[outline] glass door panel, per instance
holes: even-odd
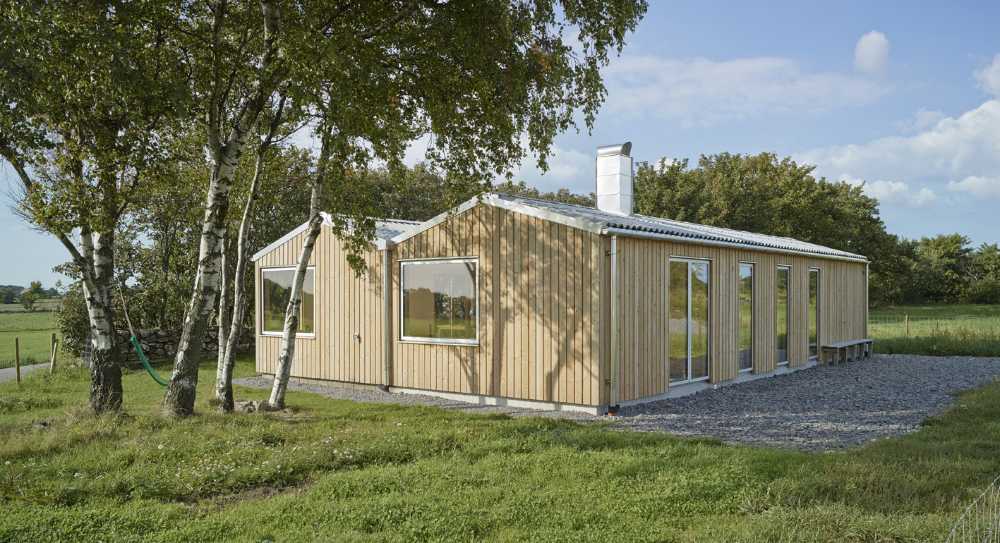
[[[707,378],[709,374],[709,332],[710,314],[709,263],[704,261],[671,260],[669,264],[669,306],[668,343],[671,382],[681,382]]]
[[[738,361],[740,370],[750,370],[753,366],[753,297],[754,265],[749,263],[741,263],[739,267],[738,302],[739,319],[738,330]]]
[[[709,369],[709,284],[708,262],[690,262],[690,298],[689,303],[690,307],[691,365],[691,379],[696,379],[708,377]]]
[[[671,381],[682,381],[687,380],[688,320],[687,295],[688,291],[688,271],[686,262],[671,261],[669,271],[669,288],[668,293],[669,303],[668,344]]]
[[[809,308],[808,312],[809,326],[809,357],[816,357],[818,352],[818,343],[820,319],[819,310],[819,292],[820,270],[816,269],[809,269]]]
[[[776,292],[776,335],[777,365],[783,365],[788,363],[788,336],[789,290],[790,268],[784,267],[777,268]]]

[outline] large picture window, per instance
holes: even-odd
[[[476,343],[478,339],[478,297],[477,293],[478,259],[465,259],[408,261],[400,262],[402,318],[402,340],[444,343]]]
[[[261,270],[261,333],[266,334],[282,334],[286,310],[290,299],[292,283],[295,275],[295,268],[273,268]],[[314,268],[310,267],[306,270],[301,297],[300,316],[298,332],[302,334],[310,335],[314,333],[315,298],[314,293]]]

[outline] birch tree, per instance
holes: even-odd
[[[232,378],[235,360],[235,354],[242,330],[246,307],[246,271],[247,267],[249,236],[254,209],[263,179],[267,155],[276,139],[280,137],[279,130],[290,114],[286,109],[287,94],[281,93],[271,111],[267,128],[255,150],[255,159],[253,172],[239,224],[236,242],[236,262],[233,274],[233,289],[232,312],[228,314],[224,295],[220,302],[219,315],[229,315],[228,322],[221,318],[219,324],[219,346],[215,395],[222,411],[229,412],[234,409],[234,398],[232,386]],[[225,292],[224,282],[221,291]]]
[[[277,1],[263,0],[256,7],[258,15],[245,3],[222,1],[190,4],[191,12],[178,14],[178,27],[189,40],[195,59],[195,100],[203,103],[202,120],[205,124],[206,150],[210,158],[210,172],[199,246],[198,261],[193,280],[192,294],[187,308],[173,369],[164,400],[164,409],[167,414],[181,416],[193,414],[201,350],[209,320],[222,283],[222,255],[230,193],[234,173],[247,144],[247,140],[268,100],[284,77],[280,60],[279,39],[281,15]],[[250,70],[243,68],[239,63],[249,63]]]
[[[646,11],[645,0],[540,0],[536,2],[483,0],[460,2],[413,0],[344,3],[330,0],[307,0],[280,4],[262,1],[256,16],[246,2],[207,2],[207,12],[193,11],[180,24],[192,38],[190,50],[198,59],[195,81],[205,108],[212,162],[197,274],[165,404],[166,412],[180,416],[193,413],[198,372],[198,354],[218,286],[221,226],[227,210],[233,160],[238,158],[268,96],[282,84],[290,87],[292,101],[322,117],[317,121],[349,149],[342,160],[356,167],[351,155],[398,166],[410,142],[429,133],[435,137],[426,157],[433,166],[446,171],[455,194],[486,187],[495,177],[509,171],[532,153],[543,169],[555,135],[575,126],[578,119],[590,127],[605,93],[600,71]],[[348,242],[353,263],[369,241],[372,221],[364,214],[373,207],[345,186],[345,178],[329,181],[324,191],[335,218],[351,222],[354,228],[338,230]]]
[[[186,81],[183,60],[176,57],[166,30],[172,15],[157,2],[99,5],[56,2],[22,4],[6,2],[0,5],[0,156],[13,168],[22,189],[16,205],[21,215],[34,226],[56,237],[68,252],[83,283],[91,337],[91,377],[90,404],[96,413],[120,409],[123,395],[119,352],[116,343],[113,288],[115,232],[136,188],[143,182],[145,171],[163,157],[159,138],[183,108]]]

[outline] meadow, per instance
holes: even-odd
[[[50,361],[51,333],[58,333],[55,313],[51,311],[45,311],[25,312],[21,306],[16,304],[1,304],[0,309],[0,368],[13,367],[15,358],[15,337],[20,339],[21,364],[26,365]],[[15,312],[14,307],[21,309]]]
[[[1000,305],[914,305],[871,309],[869,323],[869,335],[876,340],[875,346],[876,352],[933,355],[1000,356]]]
[[[963,394],[951,410],[929,420],[915,433],[840,452],[814,453],[724,444],[712,439],[677,438],[666,434],[613,431],[600,424],[548,419],[469,414],[429,407],[361,404],[290,391],[288,412],[220,415],[208,403],[215,370],[207,364],[200,375],[198,415],[181,421],[159,415],[162,389],[141,372],[126,373],[124,415],[95,417],[86,410],[87,372],[74,368],[29,375],[20,388],[9,382],[0,387],[0,541],[83,540],[124,541],[370,541],[941,541],[966,504],[1000,472],[1000,383]],[[237,388],[238,399],[263,399],[266,391]],[[253,373],[252,359],[238,363],[238,375]]]

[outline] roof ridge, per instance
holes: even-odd
[[[862,255],[794,238],[754,232],[750,231],[639,214],[618,215],[601,210],[595,207],[503,193],[491,193],[502,199],[506,199],[563,213],[582,213],[587,216],[578,218],[594,221],[604,227],[623,228],[628,230],[653,232],[657,230],[678,229],[683,231],[658,232],[695,240],[700,239],[731,242],[747,246],[790,250],[809,254],[847,257],[860,260],[866,258]]]

